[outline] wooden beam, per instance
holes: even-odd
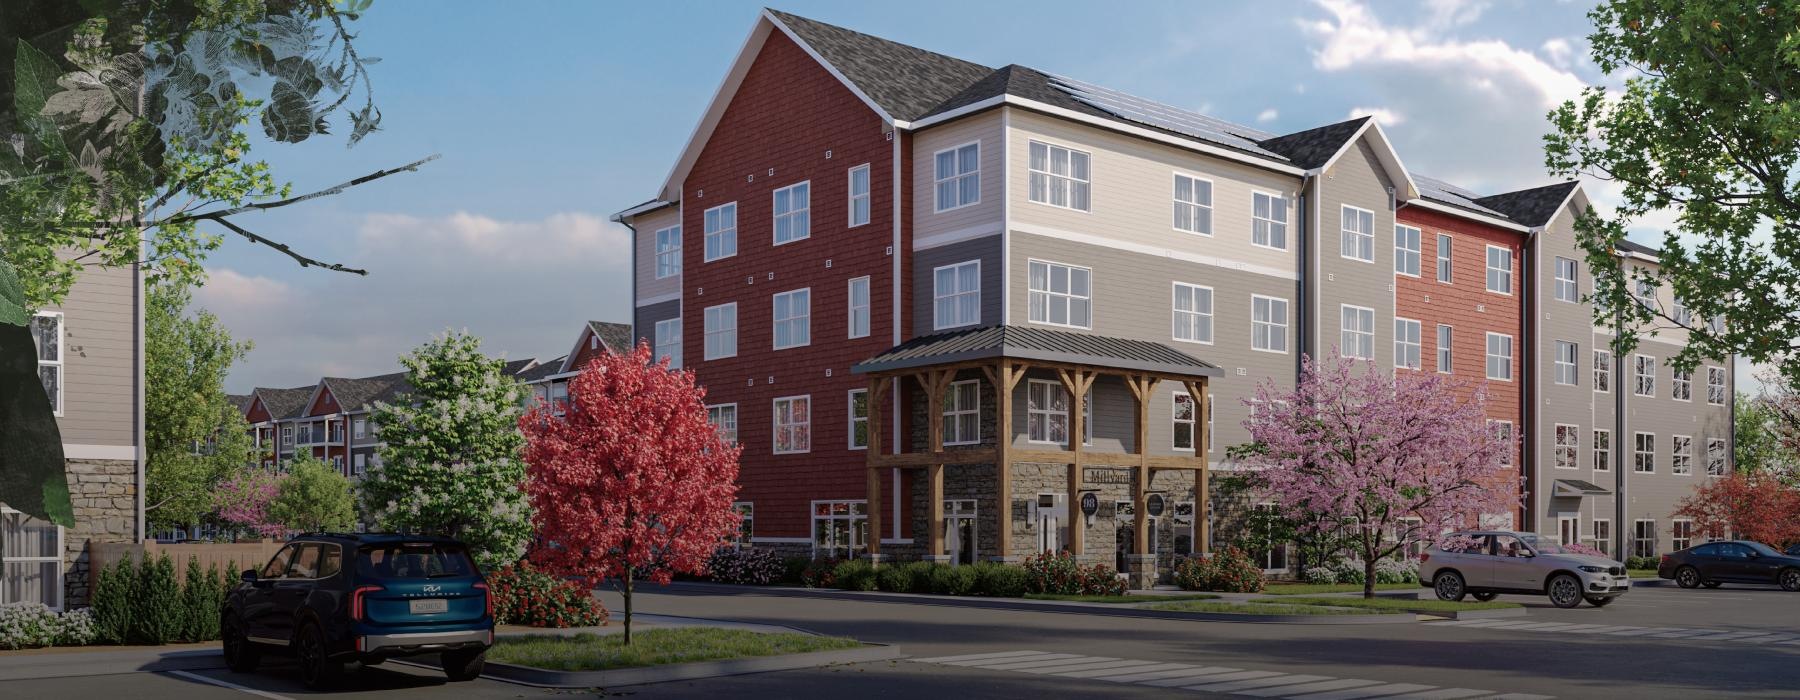
[[[1072,457],[1067,476],[1067,509],[1069,516],[1068,550],[1075,555],[1084,554],[1085,522],[1079,506],[1082,482],[1085,399],[1088,389],[1092,386],[1095,376],[1090,370],[1083,368],[1057,370],[1065,391],[1069,392],[1069,428],[1067,437]]]
[[[1202,555],[1210,555],[1210,479],[1208,442],[1211,438],[1208,426],[1211,421],[1211,403],[1207,396],[1210,380],[1202,378],[1197,381],[1197,393],[1189,394],[1195,397],[1196,413],[1196,437],[1195,454],[1198,462],[1196,476],[1196,520],[1199,525],[1197,549]],[[1190,387],[1196,386],[1191,381]],[[1196,391],[1194,387],[1189,392]]]
[[[1010,488],[1010,455],[1012,439],[1012,391],[1017,382],[1017,376],[1023,376],[1023,369],[1015,369],[1012,362],[1002,360],[991,368],[983,367],[996,394],[995,472],[997,509],[997,555],[1003,559],[1011,556],[1011,534],[1012,528]]]
[[[872,559],[878,560],[883,521],[882,514],[881,472],[877,468],[879,459],[888,456],[882,454],[883,440],[883,400],[893,381],[891,377],[878,377],[870,379],[867,397],[867,439],[866,459],[867,463],[866,490],[869,536],[865,546]]]
[[[928,439],[927,450],[934,457],[943,453],[943,432],[942,407],[945,392],[955,376],[957,369],[936,369],[919,376],[928,394],[926,415]],[[934,557],[942,557],[945,553],[944,539],[945,531],[943,501],[944,461],[934,461],[927,463],[928,487],[928,502],[929,554]]]
[[[1149,552],[1150,538],[1146,500],[1151,474],[1148,461],[1149,403],[1154,394],[1155,379],[1139,375],[1125,378],[1136,399],[1135,430],[1136,453],[1138,457],[1133,483],[1134,521],[1133,526],[1134,542],[1132,554],[1141,555]]]
[[[910,468],[923,467],[933,464],[987,464],[995,462],[997,452],[996,448],[968,448],[944,450],[934,453],[925,452],[871,456],[870,465],[892,468]]]

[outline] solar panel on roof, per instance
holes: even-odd
[[[1474,201],[1479,195],[1441,180],[1415,174],[1413,178],[1423,197],[1455,205],[1464,208],[1504,218],[1504,214],[1480,205]]]
[[[1287,160],[1282,156],[1262,148],[1255,142],[1275,137],[1271,134],[1194,112],[1081,81],[1059,76],[1051,76],[1051,85],[1067,93],[1077,100],[1120,118],[1280,160]]]

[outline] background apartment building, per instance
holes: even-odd
[[[944,453],[988,454],[1001,445],[1036,452],[1067,445],[1078,422],[1089,453],[1194,459],[1206,469],[1231,470],[1224,448],[1249,440],[1243,426],[1257,382],[1292,385],[1303,352],[1323,357],[1335,349],[1385,368],[1444,372],[1488,385],[1495,429],[1524,439],[1514,463],[1525,479],[1518,512],[1486,514],[1489,522],[1557,531],[1566,508],[1589,513],[1569,531],[1590,539],[1601,501],[1621,492],[1632,515],[1665,523],[1674,498],[1695,479],[1642,473],[1625,488],[1596,488],[1592,472],[1551,466],[1572,433],[1589,439],[1609,408],[1542,393],[1567,374],[1568,343],[1603,347],[1581,303],[1554,305],[1558,256],[1575,260],[1571,217],[1587,203],[1573,184],[1486,197],[1407,172],[1380,127],[1364,118],[1284,135],[1266,133],[1017,65],[994,69],[769,10],[756,26],[657,197],[615,216],[635,230],[634,333],[706,385],[710,415],[722,433],[744,445],[739,509],[752,544],[823,556],[851,556],[879,537],[884,553],[956,559],[1007,558],[1080,540],[1086,560],[1206,550],[1204,481],[1176,471],[1115,479],[1053,463],[979,463],[932,469],[875,467],[867,448],[930,453],[941,434]],[[1007,393],[1018,410],[1002,423],[994,374],[961,365],[935,389],[904,380],[884,397],[872,429],[867,374],[923,365],[922,356],[1003,357],[1035,342],[1034,352],[1077,356],[1118,371],[1132,352],[1185,357],[1212,395],[1197,403],[1182,381],[1162,381],[1143,399],[1148,419],[1141,440],[1134,430],[1139,402],[1129,381],[1103,374],[1093,384],[1077,421],[1065,380],[1047,366],[1028,370]],[[1729,421],[1721,406],[1674,398],[1664,386],[1626,407],[1660,464],[1680,460]],[[1146,490],[1173,504],[1155,515],[1145,544],[1128,537]],[[1074,513],[1070,497],[1085,476],[1101,504],[1088,519]],[[1265,566],[1286,568],[1278,546],[1265,553]]]

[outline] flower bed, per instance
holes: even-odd
[[[536,627],[564,628],[603,625],[607,618],[607,611],[586,587],[535,569],[524,561],[490,572],[486,578],[493,598],[493,609],[497,624],[515,624]]]

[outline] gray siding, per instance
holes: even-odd
[[[914,335],[921,336],[935,333],[935,296],[934,275],[937,267],[975,260],[980,262],[981,308],[980,325],[1000,324],[1002,300],[1004,292],[1002,281],[1003,266],[1001,236],[994,235],[914,252],[912,261]]]
[[[655,324],[660,321],[681,317],[681,301],[678,299],[639,307],[635,310],[634,323],[635,341],[654,343]],[[688,350],[684,348],[684,355],[688,354]],[[692,349],[697,353],[701,348]],[[684,337],[686,331],[684,322]],[[741,333],[745,329],[740,328]]]
[[[671,206],[637,217],[632,223],[637,232],[635,238],[635,272],[637,283],[637,298],[641,300],[679,293],[682,285],[681,274],[656,280],[655,250],[657,230],[680,225],[679,206]],[[701,232],[693,232],[692,237],[684,229],[682,239],[682,250],[701,243]]]
[[[1592,275],[1588,273],[1573,230],[1573,207],[1559,213],[1545,230],[1536,236],[1532,270],[1536,312],[1528,330],[1534,337],[1535,371],[1529,373],[1536,412],[1533,425],[1522,431],[1540,482],[1531,509],[1538,522],[1525,524],[1525,528],[1557,534],[1558,517],[1579,517],[1581,536],[1590,544],[1594,535],[1593,519],[1614,520],[1614,496],[1554,497],[1552,485],[1556,479],[1576,479],[1590,482],[1616,492],[1617,475],[1610,463],[1605,470],[1595,470],[1596,430],[1616,431],[1611,435],[1611,456],[1614,462],[1623,447],[1629,472],[1629,435],[1618,435],[1613,424],[1615,394],[1630,378],[1613,373],[1608,393],[1595,391],[1594,350],[1610,351],[1610,337],[1594,333],[1591,303],[1560,301],[1555,298],[1556,259],[1576,260],[1581,274],[1577,281],[1581,294],[1592,293]],[[1576,385],[1558,385],[1555,381],[1556,342],[1577,343],[1578,376]],[[1558,468],[1555,451],[1557,424],[1578,426],[1575,469]]]
[[[1318,357],[1328,356],[1332,348],[1340,345],[1342,328],[1341,304],[1374,309],[1374,361],[1382,368],[1392,368],[1392,332],[1394,312],[1393,269],[1393,234],[1395,217],[1389,192],[1392,184],[1365,138],[1341,157],[1320,179],[1314,249],[1321,273],[1313,283],[1316,294],[1313,353]],[[1373,263],[1342,257],[1340,245],[1344,204],[1373,212]]]
[[[139,332],[136,311],[137,274],[132,268],[106,268],[90,266],[80,275],[62,305],[42,309],[63,314],[63,414],[57,421],[65,444],[119,446],[136,445],[137,365],[137,336]]]

